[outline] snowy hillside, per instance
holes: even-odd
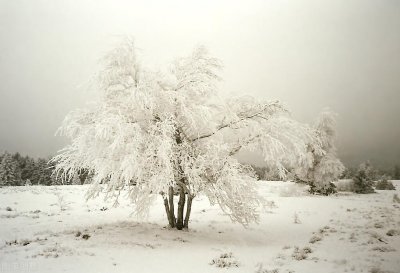
[[[271,207],[264,209],[259,226],[255,224],[246,229],[238,224],[233,224],[222,212],[218,206],[210,206],[206,198],[200,196],[194,200],[190,231],[168,230],[161,197],[154,205],[147,220],[140,220],[131,215],[133,207],[125,202],[115,209],[100,197],[86,202],[84,196],[87,186],[74,186],[46,187],[36,186],[0,188],[0,272],[165,272],[264,272],[305,272],[400,272],[400,204],[394,198],[394,193],[400,195],[400,181],[394,181],[397,191],[380,191],[376,194],[358,195],[349,193],[326,197],[308,195],[303,187],[287,182],[260,182],[260,191],[271,203]]]

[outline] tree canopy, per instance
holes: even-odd
[[[71,139],[71,144],[64,148],[53,160],[57,162],[56,172],[70,180],[78,170],[87,169],[93,174],[92,184],[87,197],[95,197],[101,191],[105,191],[108,198],[114,198],[116,205],[122,192],[135,204],[135,212],[139,215],[145,215],[158,192],[163,196],[170,226],[187,227],[190,214],[191,200],[200,193],[204,193],[212,204],[218,204],[231,219],[244,225],[258,221],[258,210],[264,201],[257,193],[254,173],[251,167],[240,163],[235,156],[243,148],[257,150],[262,153],[265,164],[274,169],[283,177],[286,172],[286,166],[307,166],[311,164],[306,150],[313,137],[308,126],[293,120],[284,106],[277,101],[261,101],[248,96],[223,100],[218,94],[218,85],[222,63],[216,58],[212,57],[204,47],[198,47],[188,56],[176,59],[171,65],[167,73],[149,70],[139,61],[132,39],[127,39],[103,57],[103,68],[99,71],[97,86],[99,93],[98,99],[84,108],[73,111],[65,119],[59,132]],[[177,219],[174,213],[174,196],[178,191],[179,195]],[[185,201],[187,206],[185,223],[182,223]]]

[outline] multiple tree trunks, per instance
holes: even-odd
[[[189,193],[186,187],[186,181],[183,170],[181,165],[181,161],[178,157],[177,164],[177,173],[181,174],[176,176],[176,180],[179,187],[179,198],[177,212],[177,217],[175,217],[174,200],[174,188],[170,185],[168,192],[168,197],[164,197],[164,203],[170,227],[175,229],[175,227],[179,230],[186,229],[188,228],[191,210],[193,196]],[[177,145],[182,144],[181,130],[177,129],[175,133],[175,140]],[[186,208],[186,214],[184,213],[185,209],[185,203],[187,203]]]
[[[177,217],[175,217],[174,200],[174,192],[173,187],[169,187],[168,197],[164,197],[164,204],[170,228],[176,228],[179,230],[188,229],[191,211],[193,197],[191,194],[187,193],[181,188],[179,193],[179,197],[177,213]],[[184,213],[185,209],[185,203],[186,205],[186,213]]]

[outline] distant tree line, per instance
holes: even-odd
[[[396,188],[390,180],[400,180],[400,167],[396,165],[392,170],[383,170],[374,168],[369,161],[367,161],[360,164],[358,168],[347,168],[340,178],[345,180],[341,181],[335,181],[337,182],[334,186],[334,192],[340,191],[355,192],[353,193],[364,194],[373,193],[377,190],[395,190]],[[279,177],[266,167],[252,166],[258,179],[268,181],[281,180]],[[289,174],[285,177],[287,181],[293,181],[299,183],[308,184],[303,181],[299,180],[294,170],[288,170]],[[311,184],[309,192],[313,194]],[[327,195],[323,191],[317,194]]]
[[[384,176],[387,178],[394,180],[400,180],[400,166],[396,165],[390,169],[385,169],[373,167],[369,161],[365,161],[367,162],[362,163],[357,167],[347,167],[343,173],[340,178],[343,179],[353,179],[359,172],[359,170],[365,168],[368,176],[371,180],[377,180]],[[259,180],[266,180],[268,181],[281,180],[278,174],[271,170],[267,167],[264,167],[253,165],[252,166]],[[293,180],[294,175],[291,175],[290,170],[286,180]]]
[[[67,181],[62,182],[62,180],[53,175],[54,165],[53,163],[49,162],[50,158],[34,158],[27,156],[23,156],[18,153],[13,154],[6,152],[0,155],[0,186],[12,186],[35,185],[45,185],[78,184],[84,184],[88,177],[88,172],[84,171],[75,175]]]
[[[82,171],[76,174],[69,180],[62,182],[62,180],[53,175],[54,163],[49,162],[51,157],[47,158],[33,158],[29,156],[21,156],[18,152],[13,154],[6,152],[0,155],[0,186],[42,185],[60,185],[64,184],[68,185],[72,184],[79,185],[87,183],[90,181],[90,176],[88,171]],[[400,166],[397,165],[388,170],[373,168],[369,162],[365,162],[368,170],[367,175],[373,180],[377,180],[384,176],[390,179],[396,180],[400,180]],[[252,165],[258,179],[260,180],[277,181],[281,179],[275,171],[267,167],[263,167]],[[345,169],[341,177],[343,179],[352,179],[357,176],[359,172],[359,168],[350,167]],[[285,180],[294,180],[294,175],[289,172]]]
[[[385,176],[393,180],[400,180],[400,166],[396,165],[390,169],[386,168],[386,169],[373,166],[372,165],[369,161],[365,161],[367,162],[361,163],[359,167],[350,167],[346,168],[341,177],[343,179],[350,179],[354,177],[357,173],[362,165],[367,165],[368,168],[370,168],[369,173],[370,171],[369,175],[373,180],[377,180],[383,176]]]

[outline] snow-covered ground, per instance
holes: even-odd
[[[167,222],[161,200],[156,201],[147,220],[139,220],[132,215],[133,207],[126,201],[116,208],[99,198],[86,202],[84,196],[87,186],[44,187],[40,186],[0,188],[0,272],[165,272],[255,272],[259,273],[276,272],[319,272],[400,272],[400,205],[393,197],[396,192],[400,197],[400,181],[394,181],[397,191],[379,191],[375,194],[359,195],[344,193],[329,197],[311,196],[307,194],[304,187],[288,182],[260,182],[260,192],[276,205],[262,212],[260,224],[245,228],[230,221],[217,206],[210,206],[206,198],[201,196],[194,200],[192,218],[189,231],[170,230],[165,227]],[[216,265],[231,265],[221,269]]]

